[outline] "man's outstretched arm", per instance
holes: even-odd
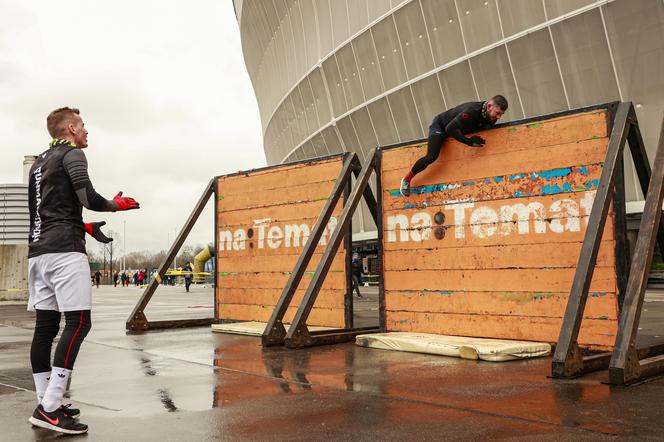
[[[81,149],[73,149],[63,157],[63,166],[68,174],[73,187],[79,200],[83,206],[90,210],[101,212],[114,212],[114,211],[135,209],[139,208],[139,204],[132,198],[122,196],[122,192],[119,192],[113,200],[108,200],[104,198],[96,192],[90,180],[88,173],[88,166],[86,157],[84,153]]]
[[[478,136],[473,136],[469,138],[464,135],[461,130],[462,126],[462,123],[464,119],[470,118],[467,112],[460,112],[445,128],[445,133],[460,142],[469,146],[474,147],[480,147],[484,145],[485,141],[484,139]]]

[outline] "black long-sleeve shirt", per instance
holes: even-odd
[[[88,175],[86,158],[82,150],[78,149],[66,140],[53,140],[50,148],[38,156],[30,171],[29,182],[29,207],[30,215],[29,258],[48,253],[85,252],[85,230],[82,218],[82,207],[97,211],[116,211],[118,205],[100,196],[94,189]]]
[[[436,132],[450,136],[463,143],[470,145],[470,139],[463,134],[470,133],[493,126],[496,123],[487,119],[485,115],[485,102],[468,102],[459,105],[435,116],[429,129],[430,133]]]

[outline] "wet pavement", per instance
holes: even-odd
[[[604,371],[573,381],[549,380],[551,358],[503,363],[482,362],[357,347],[351,343],[293,351],[282,348],[262,349],[258,337],[212,333],[208,327],[126,334],[123,325],[140,293],[140,289],[103,287],[94,291],[93,328],[79,353],[70,390],[71,402],[82,410],[81,421],[91,425],[87,437],[93,440],[320,440],[424,440],[510,438],[519,439],[588,440],[613,438],[664,439],[664,414],[657,405],[664,394],[664,380],[658,379],[627,388],[610,388]],[[32,319],[21,305],[0,305],[0,347],[0,440],[18,441],[54,438],[57,433],[32,427],[26,422],[36,403],[29,361]],[[145,313],[149,319],[193,318],[211,316],[212,289],[197,288],[188,295],[179,287],[160,287]],[[644,307],[644,329],[654,337],[664,315],[664,296],[655,293]],[[368,289],[365,299],[355,304],[362,321],[370,321],[375,313],[375,290]]]

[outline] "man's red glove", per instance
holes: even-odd
[[[122,211],[134,209],[139,209],[140,207],[139,203],[130,197],[122,197],[123,192],[121,190],[113,199],[117,206],[117,211]]]
[[[100,221],[102,222],[84,223],[85,231],[91,236],[98,241],[104,243],[108,243],[114,240],[108,237],[101,231],[101,227],[107,223],[104,221]]]

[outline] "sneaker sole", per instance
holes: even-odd
[[[38,427],[52,430],[58,432],[66,434],[82,434],[88,431],[87,427],[85,430],[74,430],[66,429],[56,426],[44,421],[34,418],[32,415],[28,420],[32,425]]]
[[[410,190],[404,192],[403,187],[402,189],[401,185],[403,185],[403,178],[400,187],[399,191],[400,191],[401,196],[406,197],[408,197],[410,194]]]

